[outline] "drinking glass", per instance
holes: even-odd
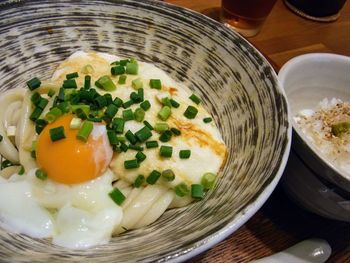
[[[246,37],[250,37],[254,36],[258,34],[264,22],[271,11],[276,1],[277,0],[222,0],[220,20],[226,25],[233,28],[241,34]]]

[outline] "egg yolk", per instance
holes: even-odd
[[[101,123],[94,123],[94,127],[86,143],[76,138],[79,129],[71,129],[69,125],[74,115],[68,114],[61,117],[52,123],[48,124],[39,135],[36,148],[36,159],[39,167],[46,171],[49,178],[57,182],[68,184],[73,184],[85,182],[93,179],[103,174],[110,162],[112,157],[112,151],[106,133],[105,125]],[[65,138],[56,141],[52,141],[49,133],[50,129],[55,128],[63,125],[65,133]]]

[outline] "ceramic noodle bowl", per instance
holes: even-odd
[[[34,76],[46,79],[50,77],[59,63],[77,50],[105,52],[124,57],[135,57],[139,60],[155,64],[177,81],[183,83],[201,97],[205,108],[212,114],[228,148],[228,156],[215,188],[208,193],[203,200],[179,209],[168,210],[154,223],[149,226],[127,232],[115,237],[107,244],[85,250],[69,250],[53,245],[49,239],[35,239],[0,229],[0,249],[3,262],[73,262],[80,261],[103,262],[132,262],[147,261],[151,262],[182,261],[207,249],[231,234],[243,224],[261,207],[275,187],[285,166],[290,146],[291,132],[286,99],[278,84],[275,72],[263,56],[242,37],[218,23],[204,16],[182,8],[155,1],[68,1],[29,1],[3,2],[0,6],[1,22],[0,26],[2,58],[0,62],[0,86],[1,92],[14,87],[25,87],[25,82]]]

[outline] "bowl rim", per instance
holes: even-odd
[[[165,2],[149,0],[144,0],[144,3],[152,5],[164,6],[178,10],[186,11],[187,14],[190,14],[195,17],[205,18],[209,22],[217,26],[219,29],[232,37],[237,37],[246,45],[251,47],[256,53],[262,61],[262,65],[268,66],[271,70],[272,77],[276,80],[276,89],[284,99],[286,107],[286,130],[285,134],[286,138],[286,144],[281,147],[281,155],[280,163],[276,165],[275,175],[271,173],[270,178],[262,188],[260,192],[254,200],[253,200],[243,209],[226,225],[213,233],[198,241],[192,242],[186,247],[179,248],[180,253],[176,253],[176,249],[171,251],[160,258],[158,258],[158,261],[177,262],[182,262],[208,250],[226,238],[247,222],[263,205],[272,193],[280,180],[287,163],[290,151],[292,138],[292,125],[290,121],[290,108],[287,97],[284,90],[281,86],[276,72],[274,68],[262,52],[245,38],[238,33],[219,22],[201,13],[188,8]],[[137,2],[137,0],[126,0],[126,2],[135,1]],[[19,2],[23,2],[23,0],[19,0]]]
[[[317,63],[321,61],[328,61],[330,60],[340,62],[344,62],[350,65],[350,57],[348,56],[331,53],[310,53],[301,55],[295,57],[286,62],[281,68],[278,74],[278,79],[281,85],[281,87],[285,92],[284,83],[289,74],[290,70],[296,67],[301,63],[305,61],[309,61]],[[296,124],[294,118],[290,114],[290,123],[292,124],[293,130],[302,141],[305,146],[315,155],[317,159],[325,164],[327,168],[331,170],[335,176],[350,182],[349,176],[347,176],[343,170],[341,170],[337,167],[321,153],[317,149],[307,138],[306,136]],[[297,148],[295,152],[299,152]],[[290,103],[287,104],[291,107]],[[289,100],[286,94],[288,102]]]
[[[277,72],[267,57],[247,39],[234,30],[210,17],[198,12],[185,7],[181,7],[170,3],[163,2],[162,4],[185,10],[193,15],[203,17],[215,24],[228,34],[239,37],[244,44],[250,46],[259,56],[263,61],[264,64],[269,66],[273,76],[276,80],[276,87],[284,98],[286,103],[286,110],[288,122],[288,126],[286,130],[287,142],[277,171],[273,178],[260,193],[257,198],[237,214],[236,218],[231,221],[224,227],[203,239],[192,244],[193,249],[192,250],[181,255],[178,255],[168,261],[169,262],[182,262],[190,259],[206,251],[225,239],[241,227],[263,206],[274,190],[281,178],[286,167],[290,152],[292,139],[292,134],[291,113],[290,106],[285,91],[279,82]],[[170,253],[170,257],[174,256],[174,254]],[[201,242],[203,244],[196,245]]]

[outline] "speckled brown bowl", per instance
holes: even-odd
[[[218,23],[200,14],[178,7],[156,1],[38,1],[7,1],[0,3],[0,42],[2,57],[0,64],[0,91],[25,85],[25,81],[35,75],[49,78],[58,63],[77,50],[91,50],[111,53],[127,57],[136,57],[140,60],[153,63],[167,72],[178,81],[183,82],[202,97],[206,108],[212,113],[229,149],[228,158],[217,185],[203,200],[184,208],[167,211],[158,221],[148,227],[127,232],[112,239],[109,244],[86,250],[72,251],[51,245],[50,240],[41,240],[0,230],[0,253],[2,262],[150,262],[183,261],[207,249],[222,240],[242,225],[261,207],[275,187],[285,166],[290,146],[291,130],[286,99],[278,84],[275,72],[263,56],[244,39],[234,32]]]

